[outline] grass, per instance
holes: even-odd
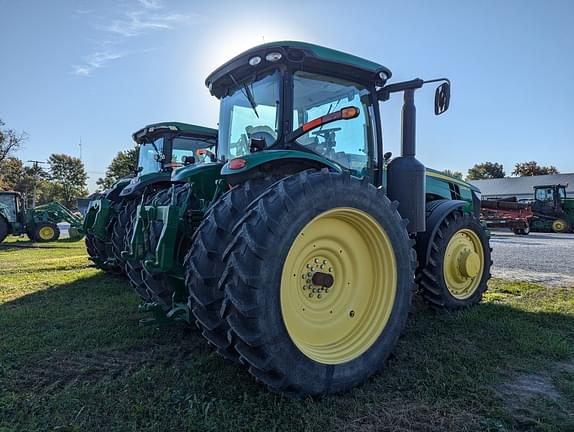
[[[198,333],[182,325],[159,329],[138,326],[137,300],[124,279],[107,275],[89,266],[82,243],[55,243],[31,247],[30,243],[12,240],[0,246],[0,431],[155,431],[178,430],[205,431],[288,431],[483,430],[526,430],[557,431],[574,430],[574,288],[550,289],[535,285],[494,280],[485,299],[478,307],[457,313],[435,312],[415,297],[407,329],[385,371],[349,393],[316,400],[291,400],[265,391],[242,367],[228,364],[211,351]]]

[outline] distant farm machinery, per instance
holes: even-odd
[[[70,240],[75,241],[79,240],[84,237],[81,232],[82,222],[82,217],[74,213],[58,202],[53,202],[27,209],[25,201],[20,193],[11,191],[8,192],[4,191],[0,193],[0,243],[9,235],[19,236],[25,234],[33,241],[38,242],[46,242],[58,240],[60,236],[60,230],[57,223],[66,222],[69,224],[68,232]]]
[[[481,220],[490,228],[508,228],[518,235],[526,235],[531,232],[548,232],[565,233],[574,231],[574,199],[566,197],[566,185],[554,184],[556,185],[539,185],[534,187],[534,196],[532,201],[524,202],[517,202],[516,198],[490,199],[481,201]]]

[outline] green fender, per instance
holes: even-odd
[[[236,175],[245,173],[257,167],[271,162],[293,160],[302,160],[312,162],[332,169],[338,172],[343,172],[342,167],[336,163],[316,154],[297,150],[264,150],[266,151],[257,152],[237,158],[231,160],[224,165],[221,171],[222,176]],[[233,169],[229,166],[232,160],[243,159],[245,162],[244,167]]]

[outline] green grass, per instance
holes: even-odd
[[[82,243],[54,243],[31,248],[29,243],[12,240],[0,246],[0,432],[17,430],[100,431],[155,431],[178,430],[208,431],[339,430],[353,431],[396,430],[574,430],[574,288],[550,289],[528,284],[493,281],[482,305],[459,313],[436,312],[415,298],[406,332],[384,372],[349,393],[316,400],[291,400],[265,391],[242,367],[228,364],[211,351],[198,333],[182,325],[159,329],[138,326],[137,300],[124,279],[107,275],[90,267]]]

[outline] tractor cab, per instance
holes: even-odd
[[[232,159],[221,171],[230,183],[244,181],[247,172],[275,170],[279,164],[282,174],[291,174],[305,168],[326,167],[334,171],[347,172],[357,177],[368,177],[375,186],[382,186],[384,158],[379,102],[388,100],[391,93],[404,92],[402,143],[402,154],[389,163],[387,176],[388,194],[391,199],[401,201],[402,213],[409,221],[409,232],[425,231],[425,167],[415,159],[415,118],[414,91],[429,82],[445,81],[435,93],[435,114],[441,114],[447,109],[450,96],[450,82],[445,79],[426,81],[420,79],[385,85],[392,72],[384,66],[356,56],[312,44],[288,41],[264,44],[247,51],[231,60],[213,72],[205,81],[212,94],[220,99],[220,112],[218,146],[220,156],[225,160]],[[266,155],[257,155],[263,150]]]
[[[380,176],[372,176],[382,165],[383,158],[381,152],[377,88],[381,88],[391,73],[386,67],[348,54],[310,44],[294,42],[276,42],[257,47],[228,62],[210,75],[206,82],[212,94],[221,99],[219,149],[223,158],[233,159],[263,150],[293,150],[308,154],[308,163],[314,165],[315,156],[326,159],[338,170],[346,170],[359,177],[369,175],[380,183]],[[353,120],[346,122],[337,122],[344,119]]]
[[[179,122],[165,122],[148,125],[132,135],[133,139],[139,146],[139,154],[137,174],[120,193],[119,197],[127,197],[151,183],[157,183],[161,177],[166,184],[170,181],[171,172],[178,168],[194,164],[212,161],[216,159],[215,152],[217,137],[217,130]]]
[[[25,221],[25,204],[20,193],[16,192],[0,192],[0,213],[6,220],[10,224],[14,224],[18,223],[23,224]]]
[[[540,185],[534,187],[534,201],[532,204],[533,211],[544,215],[559,216],[563,213],[562,203],[566,198],[566,185],[555,184],[557,185]]]

